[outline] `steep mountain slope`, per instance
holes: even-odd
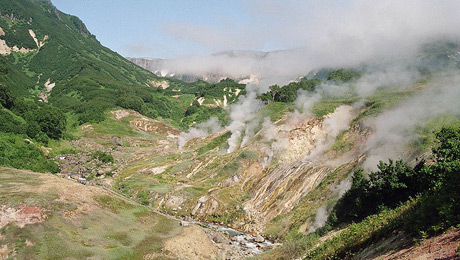
[[[74,127],[87,122],[100,122],[105,120],[107,110],[119,107],[135,110],[144,115],[164,121],[179,128],[186,129],[191,125],[205,121],[212,116],[217,116],[221,121],[225,121],[225,108],[237,100],[238,96],[244,94],[245,85],[228,80],[213,84],[201,81],[189,83],[174,79],[161,78],[131,63],[116,53],[101,45],[78,18],[63,13],[56,9],[50,1],[29,0],[9,1],[0,1],[0,146],[2,150],[0,165],[44,171],[58,171],[56,165],[49,163],[40,151],[51,142],[64,138],[72,138],[70,133]],[[39,166],[34,166],[29,160],[32,155]],[[25,157],[17,157],[22,152]],[[25,137],[29,141],[22,141]]]
[[[62,13],[53,6],[50,1],[29,0],[9,1],[0,1],[0,42],[3,67],[8,68],[7,75],[1,83],[24,97],[33,98],[51,103],[64,111],[77,114],[79,123],[104,120],[103,112],[108,108],[119,106],[135,110],[151,117],[160,117],[170,120],[177,126],[186,127],[193,121],[198,121],[191,111],[185,116],[192,116],[188,122],[182,122],[185,112],[193,100],[193,96],[210,98],[208,104],[215,107],[223,107],[224,95],[232,95],[222,90],[216,95],[206,96],[198,91],[196,87],[214,88],[209,84],[204,82],[199,84],[185,83],[178,80],[163,79],[131,63],[116,53],[101,45],[78,18]],[[223,111],[204,107],[199,112],[215,115]],[[190,103],[179,105],[175,99],[182,99]],[[243,89],[244,85],[235,85],[231,87]],[[188,96],[178,92],[187,89],[184,93],[192,96]],[[207,120],[206,116],[201,115],[202,119]],[[228,104],[234,100],[229,98]],[[170,87],[170,90],[163,90]]]
[[[20,69],[26,72],[35,84],[24,86],[29,89],[42,92],[42,99],[50,95],[50,102],[55,103],[64,108],[81,107],[86,106],[92,109],[93,99],[99,99],[98,103],[112,103],[116,96],[116,91],[123,86],[143,85],[156,78],[156,77],[127,62],[118,55],[101,45],[78,18],[67,15],[59,11],[48,1],[2,1],[0,10],[2,17],[0,24],[2,31],[2,43],[5,49],[12,49],[6,53],[6,58]],[[100,87],[105,86],[105,91]]]

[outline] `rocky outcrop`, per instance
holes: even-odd
[[[354,113],[351,107],[342,107],[338,113],[319,118],[300,116],[295,120],[287,117],[269,127],[263,127],[246,145],[232,153],[226,153],[224,148],[216,147],[206,151],[199,148],[214,142],[224,133],[219,133],[211,136],[192,139],[187,145],[187,149],[179,152],[170,142],[170,137],[157,141],[157,152],[149,158],[156,163],[134,166],[137,174],[132,178],[152,178],[162,181],[168,180],[171,189],[164,193],[152,191],[150,197],[154,207],[160,210],[165,208],[183,216],[191,216],[196,219],[215,221],[219,223],[228,223],[245,231],[259,234],[265,231],[265,225],[277,216],[285,214],[294,209],[298,203],[321,183],[326,177],[340,168],[340,176],[345,176],[360,162],[356,160],[360,154],[357,143],[346,155],[329,150],[341,129],[346,129]],[[157,123],[150,120],[144,120],[140,114],[130,121],[133,128],[156,135],[162,133],[164,137],[168,132],[157,127]],[[362,134],[362,129],[354,127],[342,136],[356,140],[362,140],[353,136]],[[330,122],[335,117],[344,121],[345,127],[332,129]],[[269,144],[274,151],[270,162],[265,163],[266,149]],[[113,111],[117,120],[132,114],[125,111]],[[275,147],[274,142],[278,142],[283,146]],[[271,130],[270,134],[264,133]]]
[[[12,47],[7,45],[6,41],[2,39],[0,39],[0,55],[6,56],[7,55],[11,54],[11,52],[29,53],[35,51],[39,49],[45,45],[45,41],[48,39],[48,35],[45,35],[42,41],[40,41],[37,39],[35,34],[33,30],[29,29],[29,33],[30,35],[33,39],[37,46],[37,49],[29,49],[24,47],[12,46]],[[5,34],[4,30],[0,27],[0,36],[4,36]]]
[[[283,165],[266,172],[257,182],[252,190],[254,191],[249,201],[245,205],[245,209],[252,215],[256,215],[261,223],[265,223],[278,215],[283,214],[293,209],[296,204],[309,192],[319,184],[331,169],[331,167],[323,166],[316,166],[309,162],[307,163],[300,161]]]

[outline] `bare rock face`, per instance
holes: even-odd
[[[310,163],[297,162],[280,166],[268,172],[259,182],[254,188],[254,193],[250,201],[246,203],[245,207],[249,206],[254,209],[267,221],[280,214],[286,213],[290,210],[310,191],[323,179],[329,168],[325,166],[321,166],[313,167]]]
[[[166,207],[174,210],[178,210],[177,209],[185,200],[184,198],[179,196],[171,195],[166,201]]]
[[[219,205],[218,201],[213,198],[209,196],[204,196],[199,199],[199,200],[192,212],[192,215],[200,217],[200,216],[204,216],[209,215],[215,213]]]

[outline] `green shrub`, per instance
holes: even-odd
[[[271,90],[257,97],[260,99],[267,102],[285,102],[283,103],[293,102],[297,97],[298,91],[301,89],[306,91],[313,92],[316,88],[316,86],[320,84],[322,80],[316,79],[311,79],[303,78],[298,82],[292,82],[280,88],[278,85],[273,85],[268,88]]]
[[[56,173],[60,171],[59,167],[54,162],[47,159],[41,150],[31,143],[19,135],[0,133],[0,165],[5,166],[21,169],[27,169],[32,170],[38,172],[49,172]]]
[[[433,233],[437,233],[452,226],[458,226],[460,223],[460,135],[460,129],[448,128],[444,128],[435,134],[439,145],[432,150],[435,157],[435,163],[425,168],[425,181],[429,183],[430,187],[424,194],[422,201],[411,218],[407,220],[406,228],[415,233],[425,230]]]
[[[362,74],[354,70],[348,69],[343,69],[343,68],[329,74],[327,80],[333,81],[339,84],[342,83],[350,81],[357,78]]]
[[[26,133],[26,129],[27,127],[25,121],[6,109],[1,109],[0,107],[0,132],[11,133],[23,134]]]
[[[59,109],[51,105],[45,104],[40,104],[37,110],[27,112],[24,116],[29,123],[30,124],[35,124],[39,127],[40,131],[46,134],[49,138],[54,139],[61,139],[66,128],[66,117],[64,113]],[[35,125],[34,128],[38,128]]]
[[[368,216],[376,213],[385,208],[393,208],[405,201],[410,197],[422,192],[428,188],[428,184],[423,176],[425,172],[423,170],[423,161],[415,169],[401,160],[394,162],[390,159],[388,163],[379,162],[378,171],[369,173],[368,178],[364,176],[363,171],[359,170],[354,173],[352,186],[338,202],[335,207],[329,219],[332,224],[347,222],[354,222],[359,221]]]
[[[104,163],[112,163],[114,162],[114,158],[113,157],[111,154],[105,153],[101,151],[97,151],[93,153],[92,158],[95,159],[96,159]]]

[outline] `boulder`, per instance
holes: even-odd
[[[216,243],[223,243],[224,241],[222,237],[216,234],[216,235],[213,236],[212,240]]]
[[[261,236],[259,235],[255,237],[254,241],[260,243],[262,243],[266,240]]]

